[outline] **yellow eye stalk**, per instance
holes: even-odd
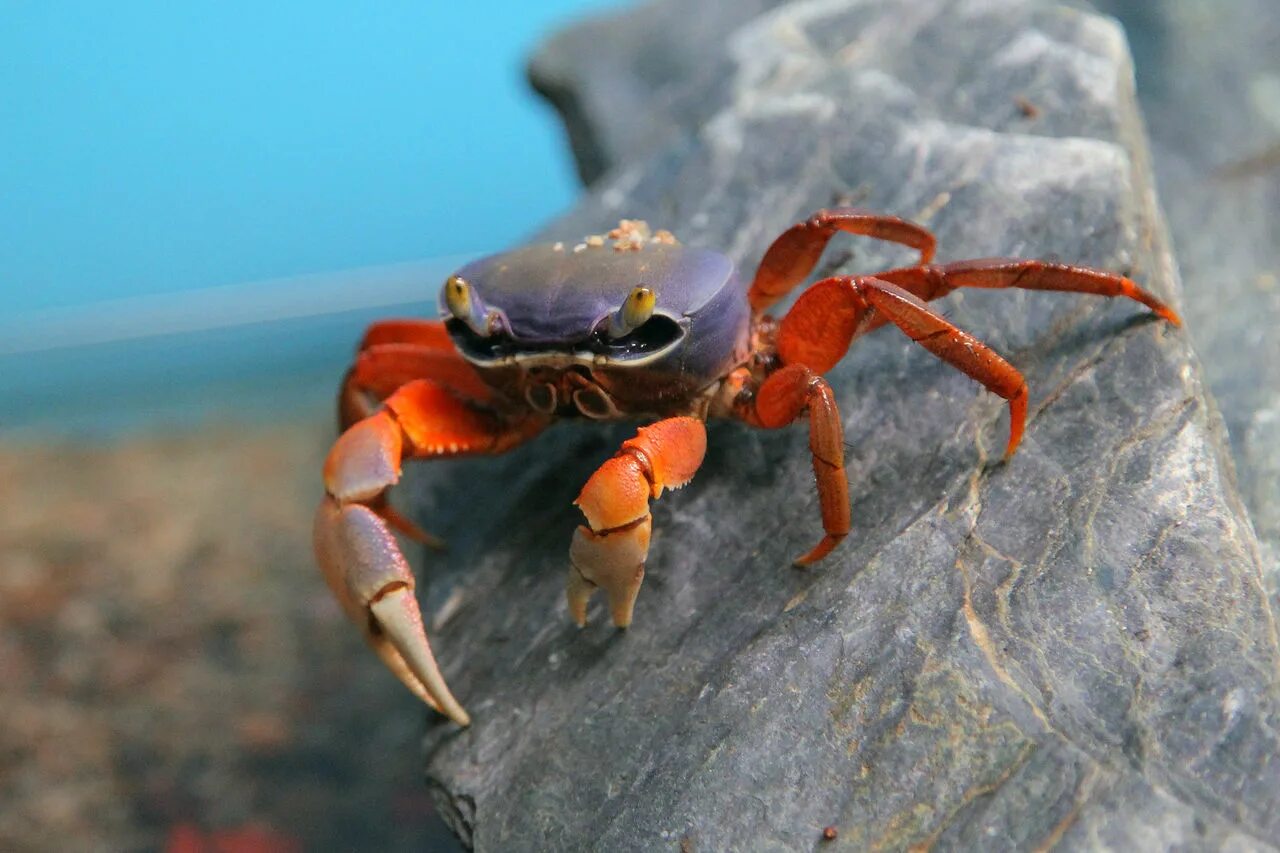
[[[477,335],[488,336],[492,330],[489,316],[473,293],[471,286],[459,276],[453,274],[446,282],[444,289],[445,302],[452,316],[468,325]]]
[[[656,295],[654,291],[644,286],[637,286],[629,294],[619,309],[611,318],[609,333],[612,338],[620,338],[626,336],[650,319],[656,306]]]

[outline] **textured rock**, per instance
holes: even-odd
[[[830,376],[844,412],[854,532],[826,562],[800,573],[789,562],[820,535],[804,428],[763,434],[732,423],[713,426],[707,463],[692,486],[657,503],[649,571],[630,632],[610,629],[598,601],[584,632],[568,623],[561,593],[577,488],[631,429],[564,426],[504,459],[441,464],[420,479],[421,516],[452,540],[448,556],[429,560],[425,608],[441,614],[435,634],[447,674],[477,720],[466,732],[441,723],[428,732],[428,777],[459,834],[478,849],[785,849],[815,847],[828,824],[849,849],[927,844],[989,849],[1100,845],[1120,849],[1259,847],[1280,836],[1280,649],[1263,586],[1256,539],[1233,490],[1225,441],[1186,334],[1153,321],[1132,304],[1045,294],[980,292],[950,297],[948,315],[1010,356],[1032,385],[1032,416],[1024,446],[1009,464],[994,463],[1008,426],[1001,403],[888,328],[857,344]],[[1032,254],[1127,270],[1176,301],[1176,273],[1150,186],[1125,42],[1114,23],[1079,12],[1010,0],[791,3],[737,27],[723,57],[704,60],[731,72],[702,97],[696,122],[628,152],[577,210],[546,232],[570,240],[627,216],[645,217],[691,243],[725,248],[749,270],[777,231],[836,196],[927,221],[942,238],[942,258]],[[577,80],[600,80],[650,51],[658,27],[614,30],[618,48],[575,70]],[[849,240],[827,266],[866,271],[908,260],[899,249]],[[674,32],[673,4],[648,10]],[[618,97],[619,112],[644,108]]]
[[[1219,8],[1192,0],[1164,0],[1142,4],[1103,0],[1098,5],[1119,16],[1131,34],[1138,60],[1139,93],[1151,134],[1155,171],[1172,230],[1184,279],[1190,331],[1204,362],[1206,378],[1226,420],[1243,497],[1264,547],[1264,562],[1275,607],[1280,598],[1280,333],[1280,185],[1280,21],[1270,0],[1243,0]]]
[[[728,93],[726,85],[733,72],[732,60],[722,49],[725,33],[779,4],[782,0],[702,0],[696,3],[666,0],[640,5],[613,15],[592,19],[549,39],[529,62],[530,83],[556,106],[563,118],[583,182],[591,183],[613,166],[698,127]]]

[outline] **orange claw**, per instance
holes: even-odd
[[[651,532],[650,499],[657,499],[665,488],[680,488],[690,481],[702,463],[707,445],[704,423],[693,417],[673,417],[639,429],[636,436],[623,443],[622,448],[593,474],[574,503],[582,510],[588,523],[577,528],[570,550],[570,567],[566,592],[571,616],[579,626],[585,625],[588,600],[597,587],[603,588],[609,600],[613,621],[617,627],[627,627],[632,619],[634,604],[643,579]]]
[[[392,527],[429,543],[435,539],[399,514],[387,502],[387,490],[399,480],[403,459],[501,452],[538,432],[545,422],[531,418],[507,424],[493,412],[467,402],[450,388],[424,378],[407,383],[385,400],[384,407],[353,424],[336,441],[324,465],[325,496],[316,513],[313,536],[316,559],[334,595],[383,662],[416,696],[462,726],[470,725],[470,718],[451,693],[433,655],[414,594],[414,578],[392,532]]]
[[[393,673],[418,697],[462,726],[470,725],[470,717],[452,695],[437,664],[428,641],[414,594],[414,578],[385,521],[369,508],[359,504],[341,504],[331,496],[321,502],[314,522],[314,543],[318,561],[331,590],[349,617],[360,627],[365,639]]]

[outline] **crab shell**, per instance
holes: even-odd
[[[550,414],[605,419],[643,414],[668,414],[687,411],[696,399],[746,359],[749,345],[750,309],[732,260],[715,251],[654,242],[632,252],[602,246],[566,250],[562,244],[529,246],[475,260],[455,273],[467,283],[478,322],[467,323],[451,314],[442,288],[439,309],[457,349],[480,373],[487,383],[513,401],[524,401]],[[651,288],[657,299],[651,318],[620,339],[609,336],[610,320],[636,286]]]

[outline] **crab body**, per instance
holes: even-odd
[[[1006,457],[1018,447],[1026,417],[1029,389],[1016,367],[927,305],[960,287],[1017,288],[1128,297],[1175,325],[1181,321],[1171,308],[1124,276],[1078,266],[1005,258],[933,264],[934,235],[910,221],[855,209],[824,210],[784,231],[766,251],[749,287],[744,288],[729,258],[712,250],[680,246],[668,232],[650,233],[645,223],[625,220],[615,230],[569,247],[561,243],[521,248],[474,261],[449,277],[440,290],[439,320],[412,319],[377,322],[367,332],[340,392],[341,433],[324,465],[325,490],[313,528],[317,559],[331,590],[380,658],[415,695],[463,726],[470,719],[447,687],[426,637],[410,570],[392,531],[432,544],[438,541],[394,510],[387,498],[405,460],[502,453],[533,438],[557,418],[651,420],[596,470],[574,502],[585,518],[570,541],[566,593],[570,616],[582,626],[594,591],[604,591],[615,626],[628,626],[644,575],[652,524],[649,502],[690,481],[704,459],[707,418],[721,417],[772,430],[806,419],[824,537],[795,563],[809,564],[830,554],[851,529],[842,426],[835,395],[823,378],[858,337],[887,324],[1008,401],[1011,425]],[[829,277],[808,285],[785,316],[775,319],[765,312],[812,272],[830,238],[841,231],[899,243],[920,251],[920,263],[870,275]]]
[[[598,246],[576,251],[561,244],[530,246],[476,260],[459,270],[454,278],[467,284],[478,315],[486,318],[489,326],[478,331],[451,313],[443,290],[439,308],[458,351],[494,390],[511,402],[551,416],[608,419],[693,413],[704,405],[705,391],[745,361],[749,349],[750,309],[733,263],[720,252],[657,242],[639,250],[615,251]],[[636,287],[647,287],[655,297],[651,313],[638,327],[620,335],[610,333],[616,313]]]

